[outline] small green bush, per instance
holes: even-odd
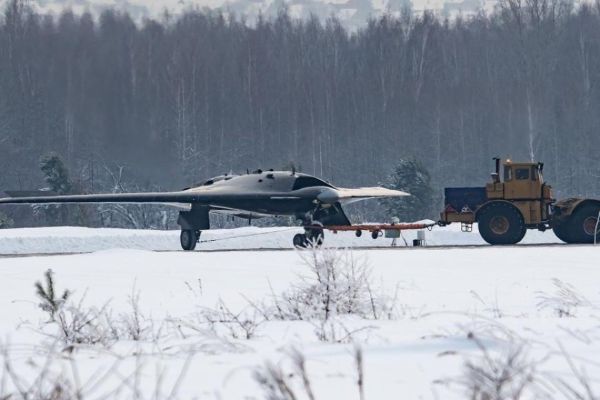
[[[5,214],[4,213],[0,213],[0,229],[4,229],[12,227],[14,223],[14,221]]]

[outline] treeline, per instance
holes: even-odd
[[[318,19],[294,20],[284,10],[275,19],[261,19],[252,27],[239,18],[190,10],[183,15],[135,23],[128,15],[110,10],[97,17],[66,12],[57,17],[36,14],[21,0],[12,0],[0,21],[0,190],[43,187],[39,158],[53,150],[64,160],[79,191],[178,189],[212,175],[258,168],[281,168],[291,163],[340,185],[375,185],[391,173],[399,159],[417,159],[428,168],[436,191],[447,185],[481,185],[492,168],[492,156],[545,161],[547,176],[560,195],[600,195],[600,134],[600,10],[598,4],[577,6],[557,0],[501,0],[496,13],[449,21],[429,14],[372,19],[358,32],[348,32],[335,18],[322,23]]]

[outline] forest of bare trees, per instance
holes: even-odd
[[[98,16],[65,12],[58,17],[38,15],[19,0],[13,0],[0,19],[0,190],[35,189],[45,186],[39,167],[40,156],[56,151],[65,162],[77,191],[179,189],[216,174],[259,168],[281,168],[291,163],[340,185],[375,185],[391,173],[399,159],[415,159],[427,167],[437,192],[447,185],[481,185],[488,177],[494,156],[546,162],[546,176],[560,195],[599,196],[600,110],[600,3],[578,6],[558,0],[502,0],[494,14],[446,20],[429,13],[373,19],[357,32],[348,32],[335,18],[322,23],[318,19],[294,20],[283,9],[279,16],[249,25],[241,18],[190,10],[181,16],[134,22],[128,15],[109,10]]]

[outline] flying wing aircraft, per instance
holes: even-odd
[[[323,239],[323,226],[347,226],[351,224],[342,208],[343,204],[370,198],[395,197],[408,196],[405,192],[379,187],[356,188],[352,189],[338,188],[318,178],[305,174],[287,171],[257,171],[244,175],[224,175],[212,178],[196,186],[173,192],[98,194],[52,196],[14,197],[0,199],[0,204],[22,204],[103,203],[141,203],[177,205],[185,210],[179,211],[178,223],[181,228],[180,242],[183,250],[193,250],[198,242],[202,231],[210,229],[209,212],[224,213],[244,218],[256,218],[266,216],[294,216],[302,221],[306,233],[295,235],[293,242],[296,247],[305,247],[310,243],[321,243]]]

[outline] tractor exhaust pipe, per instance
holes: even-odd
[[[496,172],[492,173],[492,181],[495,183],[499,183],[500,181],[500,174],[499,176],[500,170],[500,158],[498,157],[494,157],[493,159],[495,162],[495,171]]]

